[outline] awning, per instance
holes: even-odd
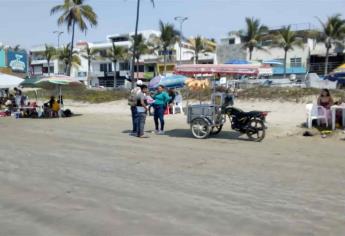
[[[195,65],[180,65],[176,66],[175,73],[178,74],[186,75],[201,74],[209,74],[230,75],[258,75],[260,65],[254,65],[250,64],[246,65],[238,65],[224,64],[220,65],[208,64],[199,64]]]

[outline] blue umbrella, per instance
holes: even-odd
[[[173,75],[165,77],[158,76],[152,79],[149,83],[149,87],[150,89],[154,89],[161,85],[167,88],[180,88],[184,87],[187,77],[180,75]]]
[[[248,61],[243,59],[232,59],[234,60],[230,60],[226,62],[224,63],[226,64],[252,64]]]

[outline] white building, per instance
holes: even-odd
[[[287,74],[304,74],[307,72],[314,72],[323,75],[325,63],[324,65],[326,50],[324,44],[313,39],[300,36],[304,43],[303,47],[294,47],[293,50],[288,51],[287,58]],[[232,32],[226,37],[222,38],[220,42],[217,46],[217,58],[219,63],[226,63],[232,60],[249,60],[249,50],[244,47],[243,41],[237,32]],[[261,42],[263,50],[254,49],[251,60],[261,62],[271,60],[279,61],[283,64],[284,60],[284,51],[282,48],[272,47],[272,40],[268,40]],[[344,48],[333,46],[330,52],[330,61],[328,71],[330,71],[340,65],[344,57]],[[284,70],[282,65],[273,65],[273,71],[274,75],[279,76],[283,75]],[[306,29],[299,29],[296,34],[301,33],[302,36]]]
[[[85,81],[89,78],[92,86],[95,87],[101,86],[106,87],[114,87],[114,76],[115,66],[110,58],[106,58],[106,51],[111,50],[113,42],[118,47],[123,47],[129,50],[132,46],[132,37],[135,33],[129,33],[125,34],[116,34],[107,36],[106,41],[100,42],[78,42],[75,47],[79,54],[82,64],[78,67],[73,67],[71,71],[71,75],[78,78],[81,81]],[[163,52],[158,49],[155,52],[148,55],[142,55],[139,60],[139,65],[134,65],[134,79],[148,80],[159,74],[163,74],[164,69],[163,56]],[[180,51],[179,41],[167,52],[167,73],[172,73],[177,63],[190,64],[194,62],[194,51],[190,43],[184,40]],[[35,76],[48,76],[48,66],[47,61],[44,57],[45,46],[40,46],[30,49],[31,59],[31,73]],[[116,75],[117,87],[126,86],[130,83],[126,80],[131,77],[131,71],[132,63],[131,56],[127,59],[117,62],[116,67]],[[90,74],[88,74],[88,60],[82,57],[84,50],[87,45],[92,49],[96,49],[100,52],[96,60],[91,61]],[[50,62],[51,74],[63,74],[65,66],[55,58]],[[199,58],[199,63],[216,63],[216,53],[200,53]],[[161,32],[154,30],[138,31],[146,40],[159,37]]]

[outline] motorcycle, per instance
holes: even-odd
[[[224,97],[224,102],[222,106],[222,114],[227,115],[231,123],[232,129],[245,134],[248,136],[249,140],[258,142],[262,141],[265,137],[265,131],[267,128],[265,125],[266,119],[268,112],[259,111],[255,111],[245,112],[238,108],[233,107],[234,101],[233,103],[233,98],[230,94]],[[217,129],[214,133],[220,132]]]

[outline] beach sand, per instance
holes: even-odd
[[[310,137],[301,137],[302,129],[297,127],[305,120],[304,104],[239,101],[235,105],[246,110],[255,109],[269,110],[267,138],[261,143],[248,142],[245,136],[241,136],[227,128],[218,135],[206,140],[197,140],[192,137],[184,115],[167,116],[167,135],[159,136],[149,133],[149,139],[139,139],[128,135],[130,127],[129,109],[124,101],[95,105],[65,102],[66,107],[82,115],[64,119],[24,119],[0,118],[0,232],[1,236],[122,235],[198,235],[345,235],[345,142],[339,134],[322,140],[320,136]],[[146,131],[153,130],[152,118],[148,117]]]

